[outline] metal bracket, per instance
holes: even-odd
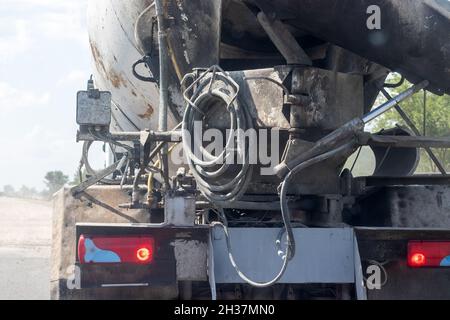
[[[114,173],[115,171],[123,166],[128,158],[129,157],[122,157],[119,161],[101,171],[96,175],[91,177],[87,180],[83,182],[79,185],[72,188],[71,191],[72,195],[75,196],[83,192],[88,188],[93,185],[94,185],[99,182],[106,177]]]
[[[280,52],[286,60],[288,64],[305,65],[312,66],[312,62],[310,58],[300,46],[295,38],[287,28],[280,20],[276,19],[271,19],[267,16],[265,12],[262,11],[258,14],[257,18],[259,22],[266,32],[269,37]]]

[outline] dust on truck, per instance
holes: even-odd
[[[95,69],[86,90],[77,93],[77,140],[83,143],[82,167],[85,174],[80,185],[57,193],[54,212],[51,290],[53,299],[316,299],[450,298],[450,179],[432,148],[450,148],[450,138],[423,137],[400,105],[422,89],[441,95],[450,93],[450,3],[443,0],[342,0],[338,1],[318,0],[98,0],[89,2],[89,35]],[[376,159],[376,169],[372,176],[356,177],[344,166],[349,157],[362,146],[371,147]],[[393,127],[376,134],[365,131],[367,125],[392,108],[399,112],[409,127]],[[98,171],[89,164],[89,151],[94,142],[104,143],[109,156],[106,168]],[[414,175],[423,147],[442,173],[430,175]],[[400,86],[406,78],[413,85],[398,96],[390,96],[389,88]],[[400,83],[388,82],[391,71],[402,75]],[[388,99],[384,104],[376,103],[380,93]]]

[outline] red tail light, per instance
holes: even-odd
[[[143,247],[138,249],[136,255],[139,261],[144,262],[146,262],[150,260],[151,258],[151,254],[150,250],[146,247]]]
[[[411,266],[415,266],[419,267],[420,266],[424,266],[426,263],[426,259],[424,254],[422,253],[415,253],[411,255],[410,260],[410,264]]]
[[[410,241],[408,244],[408,265],[415,268],[422,267],[450,267],[450,241]]]
[[[124,237],[112,236],[89,236],[81,235],[78,244],[78,254],[79,262],[83,264],[92,263],[104,264],[105,263],[120,263],[143,264],[149,264],[153,261],[155,249],[155,243],[153,237],[143,236]]]

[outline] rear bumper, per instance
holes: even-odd
[[[443,297],[450,296],[448,289],[450,282],[450,269],[410,269],[406,264],[408,240],[439,240],[450,239],[450,230],[403,229],[383,228],[347,228],[313,229],[294,229],[297,245],[296,254],[279,283],[291,285],[300,284],[349,284],[355,287],[355,296],[359,299],[404,299]],[[158,248],[154,263],[147,266],[116,264],[107,265],[79,264],[82,288],[135,287],[153,287],[174,286],[183,281],[205,282],[209,280],[211,287],[230,284],[245,284],[230,263],[224,233],[220,228],[212,229],[208,227],[182,228],[144,224],[77,224],[77,237],[82,234],[99,235],[151,235],[157,240]],[[234,257],[241,271],[255,281],[267,281],[273,278],[280,269],[282,262],[278,255],[275,240],[280,230],[272,228],[231,228],[230,231]],[[383,277],[387,276],[388,280],[380,290],[366,290],[367,268],[374,261],[385,266]]]

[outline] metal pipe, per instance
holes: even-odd
[[[403,101],[407,99],[416,93],[425,88],[429,85],[429,81],[425,80],[405,91],[397,96],[369,113],[362,118],[362,121],[366,124],[385,113]]]
[[[283,24],[280,20],[274,19],[269,18],[265,13],[261,11],[257,16],[259,22],[273,43],[277,48],[286,60],[288,64],[301,65],[305,65],[312,66],[312,61],[298,43],[294,36],[290,33],[286,25]]]
[[[108,167],[100,171],[95,175],[91,177],[87,180],[83,182],[79,185],[72,188],[71,191],[72,195],[77,195],[89,188],[89,187],[94,185],[113,173],[124,165],[126,160],[129,158],[123,156],[120,160]]]
[[[156,13],[157,17],[158,25],[159,52],[160,70],[160,81],[159,85],[160,89],[160,98],[158,130],[164,133],[168,128],[168,109],[169,97],[168,93],[169,77],[169,62],[168,58],[169,56],[167,42],[167,36],[165,18],[164,5],[167,0],[155,0]],[[168,175],[168,147],[166,143],[161,150],[162,168],[165,175]],[[165,185],[166,190],[171,186]]]
[[[284,161],[274,168],[275,173],[281,178],[284,179],[291,170],[300,164],[309,159],[327,151],[337,148],[341,145],[353,139],[364,129],[364,125],[378,117],[391,109],[401,102],[410,97],[414,94],[428,86],[429,82],[427,81],[423,81],[400,94],[391,100],[382,105],[363,117],[354,119],[318,141],[316,143],[311,149],[303,153],[299,156],[288,162]]]
[[[129,132],[111,133],[110,137],[116,141],[140,141],[143,133],[147,133],[149,138],[154,141],[171,142],[181,142],[182,135],[180,130],[176,131],[160,132],[151,131],[143,132]]]
[[[401,107],[400,105],[396,105],[395,108],[396,110],[399,114],[416,136],[421,136],[421,134],[419,130]],[[443,175],[446,175],[446,171],[444,167],[439,160],[430,147],[425,147],[424,149],[427,153],[430,158],[435,164],[439,170]],[[384,96],[389,100],[391,100],[392,96],[388,93],[386,89],[382,88],[381,91]]]
[[[110,134],[111,138],[117,141],[139,141],[141,136],[141,133],[139,132],[117,132],[119,133],[114,132]]]
[[[268,202],[240,201],[237,201],[235,202],[230,202],[224,203],[221,207],[224,209],[255,210],[264,211],[280,211],[280,201]],[[290,209],[295,210],[311,211],[318,206],[315,201],[310,199],[301,199],[297,201],[289,201],[288,205]],[[196,204],[197,208],[201,209],[210,208],[212,203],[205,201],[197,201]]]
[[[375,146],[387,147],[398,148],[424,148],[428,147],[433,148],[450,148],[450,138],[440,138],[417,136],[388,136],[374,135],[365,132],[359,135],[359,141],[362,145]]]

